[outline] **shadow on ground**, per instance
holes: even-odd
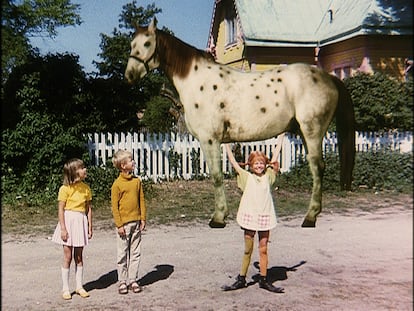
[[[89,283],[84,284],[84,287],[86,291],[91,291],[95,289],[103,289],[108,287],[117,282],[117,270],[113,270],[101,276],[96,280],[88,282]]]
[[[140,285],[143,286],[149,285],[161,280],[167,279],[174,271],[174,266],[167,264],[161,264],[163,265],[159,265],[155,266],[155,270],[152,271],[148,273],[139,280]]]
[[[172,274],[174,270],[174,266],[167,264],[164,264],[153,267],[156,268],[152,271],[151,271],[141,278],[139,282],[141,286],[149,285],[161,280],[167,279]],[[97,289],[103,289],[108,287],[114,284],[118,281],[118,277],[117,270],[113,270],[101,276],[97,279],[84,284],[85,291],[91,291]]]
[[[305,264],[307,262],[305,261],[300,261],[299,263],[295,265],[290,267],[278,266],[272,267],[267,270],[267,278],[270,283],[274,283],[273,282],[286,280],[288,278],[287,273],[288,272],[293,272],[297,270],[297,268]],[[249,282],[247,286],[253,285],[259,281],[260,273],[259,273],[252,276],[253,281]],[[260,270],[259,263],[257,261],[253,264],[256,269]]]

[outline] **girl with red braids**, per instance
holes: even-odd
[[[267,277],[267,271],[268,261],[267,248],[270,234],[270,230],[276,226],[276,216],[271,191],[276,180],[276,176],[279,170],[279,164],[277,161],[284,136],[282,133],[278,138],[277,146],[271,160],[262,152],[258,151],[253,151],[249,156],[247,163],[240,164],[236,161],[229,145],[225,145],[229,160],[237,174],[237,179],[238,187],[243,191],[237,215],[237,222],[244,231],[244,235],[245,249],[240,272],[234,284],[222,287],[224,291],[234,290],[246,287],[246,276],[250,262],[253,250],[255,233],[258,232],[259,244],[259,264],[260,270],[259,287],[272,292],[283,293],[283,288],[273,286],[269,281]],[[249,171],[242,168],[242,166],[248,165]]]

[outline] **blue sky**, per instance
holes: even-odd
[[[79,62],[86,72],[91,72],[96,70],[92,63],[93,60],[99,61],[97,54],[101,52],[99,45],[101,42],[99,33],[104,33],[110,35],[115,27],[118,28],[118,21],[123,5],[133,2],[131,0],[72,0],[72,2],[81,5],[80,14],[83,21],[82,26],[70,27],[63,27],[58,29],[58,35],[55,39],[33,38],[31,41],[34,46],[39,48],[42,54],[53,53],[73,53],[79,55]],[[143,6],[144,8],[149,4],[155,3],[156,7],[161,8],[163,12],[157,15],[159,29],[160,27],[165,26],[172,30],[177,37],[190,44],[200,49],[205,49],[207,44],[212,15],[214,0],[155,0],[151,1],[137,0],[138,6]]]

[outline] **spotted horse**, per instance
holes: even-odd
[[[195,48],[156,27],[155,19],[146,27],[138,26],[131,42],[131,50],[125,73],[125,76],[129,83],[137,82],[150,71],[156,68],[161,69],[175,86],[184,109],[185,121],[190,133],[199,140],[213,179],[215,199],[215,210],[209,225],[213,227],[224,227],[228,211],[223,184],[223,176],[221,166],[221,143],[255,141],[268,139],[284,132],[300,133],[304,143],[310,170],[313,178],[313,186],[308,210],[301,227],[315,227],[316,219],[322,208],[322,179],[325,165],[322,152],[322,142],[327,129],[335,114],[339,148],[340,164],[340,186],[342,190],[350,190],[355,153],[354,113],[352,100],[343,83],[335,77],[313,66],[301,63],[277,66],[273,69],[261,72],[243,72],[215,62],[209,53]]]

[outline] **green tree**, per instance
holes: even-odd
[[[81,25],[81,19],[79,14],[80,4],[72,4],[70,0],[2,0],[2,28],[1,32],[2,74],[2,86],[3,86],[13,68],[17,65],[22,64],[26,61],[27,57],[35,52],[30,45],[29,38],[35,36],[45,36],[53,38],[57,36],[57,28],[62,26],[77,25]]]
[[[125,132],[132,131],[136,131],[138,127],[138,119],[135,113],[144,108],[144,103],[139,100],[140,96],[135,95],[140,93],[140,91],[121,80],[115,77],[98,78],[89,79],[84,92],[79,99],[79,105],[85,107],[89,107],[90,113],[84,115],[84,122],[85,126],[83,128],[85,132],[116,132],[120,131]]]
[[[147,103],[147,107],[142,121],[149,131],[155,133],[159,132],[162,133],[169,133],[174,125],[175,121],[172,117],[164,118],[169,115],[169,110],[171,106],[171,102],[167,99],[161,96],[155,96]]]
[[[2,128],[14,128],[21,118],[24,113],[31,112],[38,112],[42,114],[53,115],[66,127],[73,126],[74,123],[82,123],[82,116],[87,114],[88,107],[79,104],[75,96],[82,93],[86,79],[81,67],[78,63],[78,57],[70,54],[58,54],[52,55],[29,57],[26,63],[16,67],[10,75],[4,88],[2,123]],[[28,92],[27,79],[35,76],[37,80],[37,84],[32,86],[31,92],[39,91],[38,96],[30,100],[30,97],[22,97],[22,92]]]
[[[101,34],[101,42],[100,47],[102,52],[97,55],[103,60],[100,62],[94,60],[94,63],[98,69],[101,76],[117,77],[123,80],[124,73],[128,59],[130,47],[130,42],[135,29],[135,24],[148,24],[155,15],[162,12],[162,9],[156,7],[154,3],[146,7],[138,6],[137,1],[133,0],[132,2],[127,4],[122,7],[122,11],[119,18],[119,29],[115,27],[111,35]]]
[[[21,115],[19,122],[14,127],[3,130],[1,143],[2,153],[1,173],[2,179],[2,197],[14,194],[27,197],[28,201],[36,199],[36,192],[44,198],[56,195],[56,191],[61,179],[61,168],[65,160],[71,157],[82,157],[87,153],[85,141],[82,137],[81,129],[74,124],[70,127],[62,123],[63,117],[57,114],[45,113],[45,103],[40,85],[41,77],[39,72],[22,75],[22,85],[16,93]]]
[[[411,131],[413,126],[413,82],[411,78],[408,82],[401,82],[391,78],[384,74],[380,73],[376,73],[372,75],[362,73],[343,81],[350,92],[354,103],[356,126],[356,131],[384,131],[392,129],[405,130]]]
[[[129,85],[125,83],[124,75],[130,50],[130,43],[132,36],[135,31],[135,25],[147,25],[155,15],[163,11],[156,7],[154,3],[149,5],[145,8],[138,5],[136,0],[123,6],[119,19],[119,29],[115,27],[111,35],[101,34],[101,42],[100,47],[102,51],[98,55],[103,61],[93,61],[99,71],[99,75],[110,79],[113,83],[119,87],[118,90],[127,95],[122,98],[123,102],[119,101],[112,101],[117,97],[108,98],[108,100],[113,102],[103,101],[98,102],[108,108],[112,104],[112,109],[106,109],[103,111],[111,114],[103,117],[106,119],[123,118],[117,122],[118,128],[110,127],[116,130],[137,130],[140,125],[153,132],[170,131],[174,125],[175,119],[169,114],[169,110],[167,106],[171,106],[171,101],[159,97],[161,87],[166,85],[173,90],[173,87],[165,76],[160,72],[156,70],[147,75],[138,85]],[[136,115],[139,111],[145,111],[144,117],[139,124]],[[165,26],[162,30],[170,32]],[[126,116],[122,111],[129,113]]]

